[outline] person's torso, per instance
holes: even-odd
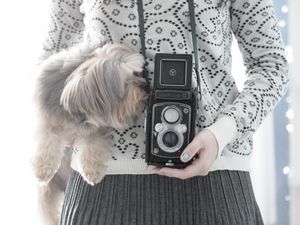
[[[231,57],[230,53],[232,37],[231,36],[229,6],[218,7],[219,0],[205,0],[203,1],[195,0],[196,31],[197,35],[199,69],[202,99],[198,99],[198,114],[196,118],[196,124],[199,130],[209,126],[214,122],[221,108],[232,102],[238,93],[234,80],[230,73],[231,63]],[[143,0],[146,53],[150,81],[153,85],[154,57],[156,53],[167,53],[192,54],[193,50],[188,4],[187,0]],[[101,43],[110,42],[123,43],[139,52],[141,48],[137,0],[84,0],[80,11],[85,14],[84,21],[86,28],[85,38]],[[144,147],[145,143],[144,122],[145,115],[143,113],[135,124],[126,129],[118,130],[114,130],[113,135],[114,145],[112,151],[112,159],[116,160],[127,159],[144,159],[145,155],[145,151]],[[196,79],[194,74],[194,84]]]

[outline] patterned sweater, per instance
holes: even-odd
[[[264,119],[272,110],[287,90],[288,76],[288,66],[281,36],[276,19],[272,0],[231,0],[219,8],[218,4],[219,0],[195,0],[196,32],[197,32],[199,69],[202,99],[198,99],[198,113],[196,118],[197,132],[203,129],[210,129],[215,135],[219,145],[219,155],[210,170],[225,169],[250,171],[249,163],[253,147],[253,135]],[[47,38],[43,44],[43,52],[39,60],[44,60],[50,55],[84,41],[94,41],[102,44],[108,41],[122,43],[127,45],[139,52],[141,48],[139,26],[137,0],[52,0],[52,6],[50,12],[51,18]],[[193,50],[187,0],[143,0],[145,24],[146,48],[146,59],[151,83],[153,84],[154,56],[156,52],[192,54]],[[137,122],[126,129],[114,130],[113,135],[113,147],[111,151],[111,157],[107,163],[108,167],[107,174],[145,174],[152,173],[152,166],[148,166],[145,162],[145,148],[144,115],[141,115]],[[231,46],[233,34],[237,40],[242,53],[247,77],[243,90],[239,92],[231,72]],[[78,170],[77,159],[78,152],[74,151],[71,165],[73,169]]]

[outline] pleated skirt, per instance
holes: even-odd
[[[163,176],[155,174],[137,175],[132,174],[114,175],[106,175],[102,181],[95,186],[91,186],[84,181],[78,172],[73,172],[69,181],[66,192],[62,212],[61,221],[61,225],[263,225],[263,221],[254,195],[250,178],[249,172],[239,171],[218,170],[210,173],[206,176],[198,176],[183,180],[172,177]]]

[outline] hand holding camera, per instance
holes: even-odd
[[[194,176],[203,176],[207,175],[210,169],[218,154],[218,144],[216,139],[213,133],[209,129],[204,129],[195,136],[193,140],[185,149],[181,155],[181,161],[185,162],[192,158],[196,155],[199,157],[193,161],[192,164],[183,169],[166,168],[161,168],[157,167],[153,169],[154,173],[171,177],[176,177],[182,179],[186,179],[190,178]]]

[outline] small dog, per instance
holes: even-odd
[[[92,185],[101,181],[105,174],[106,164],[112,145],[111,132],[113,128],[118,129],[125,128],[134,122],[143,111],[149,96],[145,90],[147,83],[140,75],[143,70],[144,57],[123,44],[107,43],[100,47],[87,43],[76,46],[53,55],[39,65],[37,71],[39,76],[37,85],[36,100],[39,117],[38,141],[37,150],[32,161],[33,172],[39,181],[47,185],[39,187],[40,202],[45,223],[51,225],[58,224],[59,195],[63,193],[66,183],[66,179],[69,175],[71,170],[66,165],[70,163],[70,157],[63,157],[70,154],[65,152],[66,146],[79,149],[79,156],[80,172],[84,180]]]

